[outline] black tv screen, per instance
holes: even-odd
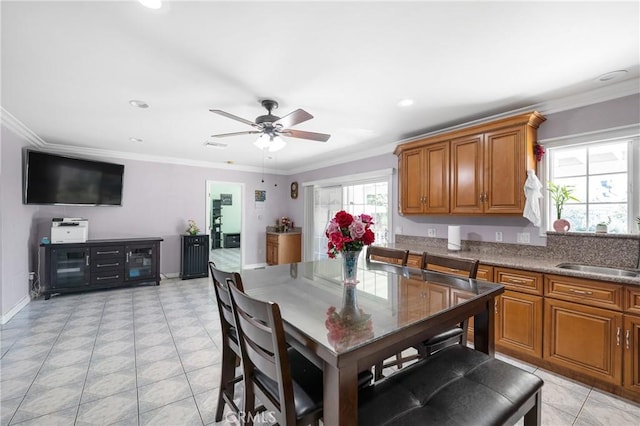
[[[24,204],[96,205],[122,205],[122,193],[124,165],[68,157],[42,152],[30,150],[25,150],[25,160],[23,165],[24,185]]]

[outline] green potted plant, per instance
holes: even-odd
[[[558,185],[550,181],[547,184],[547,189],[556,207],[557,217],[553,224],[553,228],[558,232],[567,232],[570,228],[570,224],[567,220],[562,218],[562,213],[564,205],[567,201],[580,201],[573,194],[574,189],[572,185]]]

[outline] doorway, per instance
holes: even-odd
[[[244,184],[240,183],[213,181],[207,181],[206,206],[206,229],[209,236],[210,245],[209,250],[209,258],[220,269],[227,271],[241,271],[244,250],[242,229],[244,217],[243,204]]]

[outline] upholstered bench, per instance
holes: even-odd
[[[393,374],[360,392],[358,421],[359,425],[474,425],[513,425],[524,416],[524,426],[540,425],[541,393],[543,381],[535,375],[462,345],[454,345],[440,351],[431,357],[423,359]]]

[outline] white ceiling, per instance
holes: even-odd
[[[230,168],[246,170],[266,168],[288,173],[384,150],[389,153],[389,144],[433,130],[558,99],[624,85],[626,91],[639,92],[640,22],[639,2],[362,2],[260,2],[172,1],[156,12],[133,1],[13,2],[2,0],[2,106],[6,117],[13,117],[40,138],[46,148],[69,152],[114,155],[121,158],[150,158],[163,161],[234,163]],[[250,120],[265,113],[258,101],[270,97],[281,103],[275,114],[282,116],[300,107],[316,117],[294,128],[333,135],[327,143],[287,138],[287,147],[264,161],[262,152],[253,146],[255,135],[212,140],[211,134],[251,130],[249,126],[209,112],[217,108]],[[599,75],[621,69],[629,71],[622,79],[599,83]],[[147,109],[133,108],[127,101],[140,98],[151,106]],[[207,140],[229,144],[225,150],[204,147]],[[401,108],[396,104],[405,97],[415,100],[413,107]],[[132,136],[144,142],[130,142]]]

